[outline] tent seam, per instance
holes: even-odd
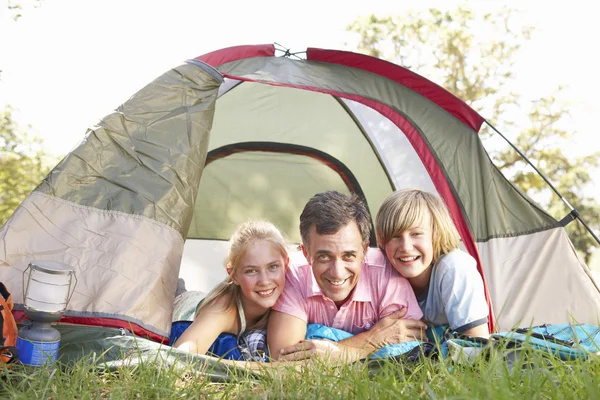
[[[171,231],[175,232],[182,243],[186,242],[181,234],[181,233],[172,227],[166,224],[143,215],[126,213],[126,212],[114,210],[105,210],[94,207],[83,205],[67,200],[54,196],[47,194],[39,190],[35,190],[34,192],[44,197],[58,202],[66,205],[73,206],[80,209],[97,212],[110,215],[121,216],[132,219],[137,220],[141,220],[156,225],[166,228]]]
[[[558,228],[565,228],[557,224],[558,225],[546,227],[525,231],[520,232],[512,234],[501,234],[489,235],[486,239],[481,239],[477,238],[475,241],[478,243],[484,243],[490,240],[495,239],[499,239],[510,238],[533,234],[541,232]]]

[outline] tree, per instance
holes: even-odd
[[[12,18],[16,21],[22,17],[21,11],[22,13],[24,6],[24,0],[7,0],[7,6],[8,10],[12,13]],[[32,1],[28,1],[26,5],[32,5],[32,3],[34,7],[39,7],[42,0],[36,0]]]
[[[395,62],[431,79],[447,89],[497,125],[512,129],[517,125],[510,119],[511,109],[524,107],[518,94],[509,90],[509,82],[514,79],[513,66],[515,56],[534,31],[532,27],[516,24],[514,16],[517,11],[507,8],[478,17],[470,10],[460,7],[452,11],[432,9],[425,11],[411,11],[401,16],[378,17],[374,15],[359,18],[346,28],[357,35],[359,52]],[[596,200],[585,194],[585,188],[592,183],[589,171],[600,166],[600,152],[583,157],[567,157],[561,148],[574,134],[564,128],[568,110],[558,103],[556,95],[549,95],[532,103],[529,113],[529,125],[513,140],[516,146],[549,180],[595,231],[600,230],[600,206]],[[480,133],[493,161],[506,176],[511,177],[516,186],[543,206],[554,218],[561,219],[570,211],[526,161],[511,148],[490,147],[492,134],[486,125]],[[588,264],[597,243],[581,224],[573,222],[565,227],[573,243]]]
[[[0,227],[9,218],[17,207],[40,182],[50,170],[44,160],[50,158],[42,149],[42,143],[41,139],[30,136],[27,132],[20,129],[14,120],[11,106],[5,106],[4,110],[0,112]],[[24,3],[20,0],[8,0],[7,7],[9,11],[13,13],[13,18],[16,22],[21,16]],[[38,7],[42,0],[34,0],[34,5]]]
[[[7,220],[16,208],[39,183],[49,171],[44,162],[46,155],[41,149],[42,141],[37,138],[33,138],[17,126],[12,116],[12,110],[10,106],[6,106],[4,110],[0,112],[0,227]]]

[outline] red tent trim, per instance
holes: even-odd
[[[275,52],[274,44],[266,44],[264,45],[246,45],[230,47],[218,50],[196,57],[195,59],[206,63],[213,67],[217,67],[223,64],[247,58],[260,57],[267,57],[274,56]]]
[[[485,119],[463,101],[445,89],[431,81],[405,68],[390,62],[373,57],[348,51],[331,50],[315,48],[307,48],[306,54],[308,60],[342,65],[374,73],[394,81],[418,93],[438,105],[464,123],[477,133]],[[264,44],[260,45],[246,45],[230,47],[214,51],[195,58],[212,66],[217,67],[226,63],[252,57],[267,57],[274,56],[275,52],[274,44]]]
[[[60,320],[60,322],[78,325],[85,325],[115,328],[122,328],[140,337],[145,337],[156,342],[164,344],[169,344],[169,337],[165,337],[143,328],[135,323],[123,320],[111,318],[77,317],[69,316],[63,316]],[[26,318],[24,310],[13,310],[13,315],[17,323],[20,322]]]
[[[330,50],[314,48],[307,48],[307,60],[331,63],[355,68],[374,73],[394,81],[420,94],[441,107],[478,133],[485,119],[482,117],[463,101],[445,89],[431,81],[401,66],[370,56],[346,51]]]

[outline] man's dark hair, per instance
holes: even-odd
[[[311,226],[315,225],[317,234],[334,234],[349,223],[354,220],[358,227],[361,234],[363,245],[367,245],[369,241],[371,226],[371,219],[364,202],[354,193],[348,196],[335,191],[326,191],[315,195],[306,204],[300,218],[300,231],[303,243],[309,245],[308,239]]]

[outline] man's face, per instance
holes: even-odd
[[[363,259],[366,251],[366,246],[363,246],[360,231],[356,223],[352,221],[333,234],[325,235],[317,234],[315,225],[311,226],[308,238],[308,248],[303,244],[302,249],[306,258],[311,265],[313,273],[319,286],[325,295],[335,302],[338,308],[348,299],[357,283],[361,271]]]

